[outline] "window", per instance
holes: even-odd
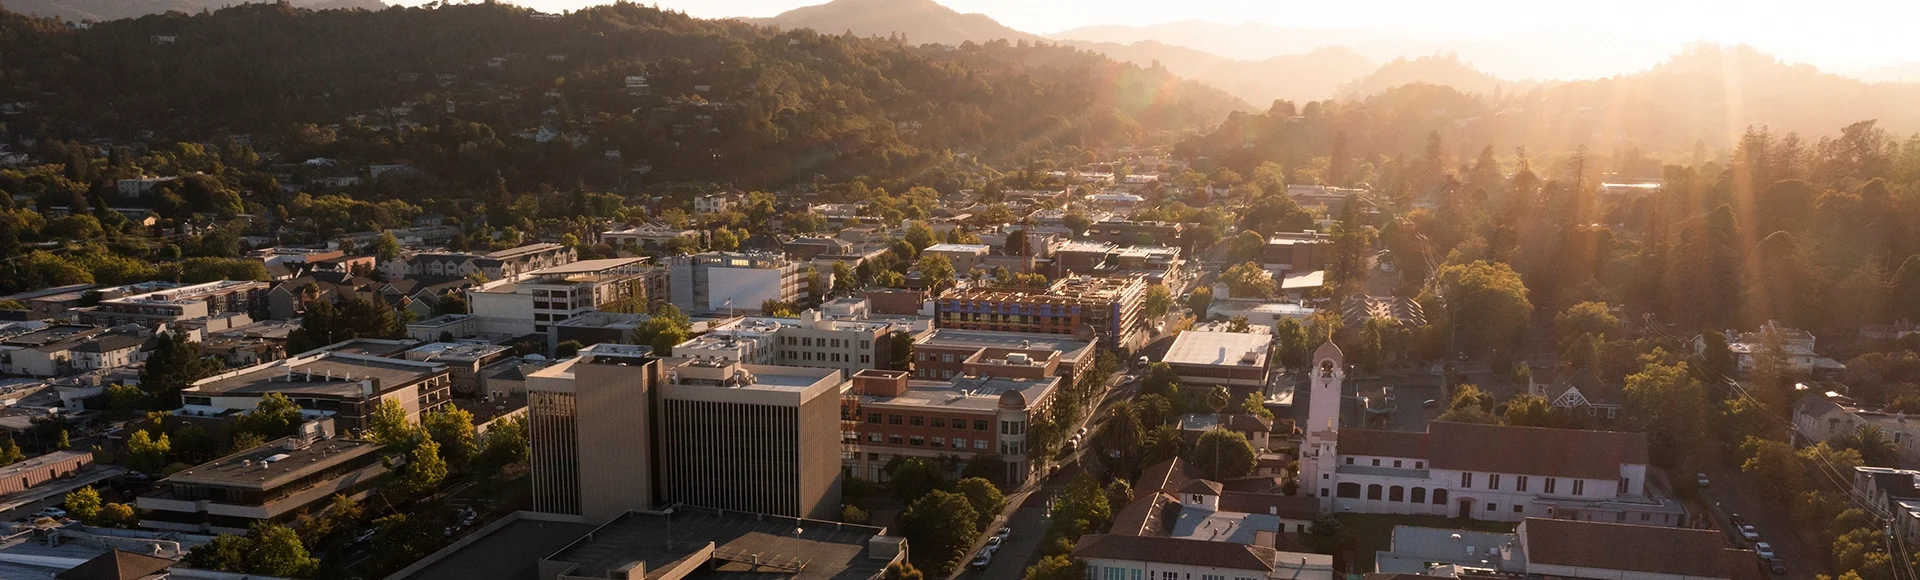
[[[1391,486],[1388,491],[1388,501],[1395,502],[1402,502],[1405,498],[1405,488],[1401,486]]]
[[[1472,473],[1468,472],[1463,472],[1461,475],[1461,487],[1464,489],[1468,489],[1472,488],[1472,482],[1473,480]]]
[[[954,355],[950,354],[941,354],[942,362],[946,363],[950,363],[954,362]]]
[[[1367,487],[1367,499],[1372,500],[1378,500],[1382,499],[1382,486],[1378,484],[1372,484]]]
[[[1346,457],[1344,462],[1348,465],[1353,465],[1354,463],[1354,458],[1350,457]]]
[[[1640,521],[1645,522],[1650,521],[1650,513],[1640,513]]]
[[[1427,498],[1425,488],[1416,487],[1411,489],[1409,497],[1409,501],[1412,503],[1425,503]]]
[[[988,421],[984,420],[973,420],[973,428],[978,431],[989,431],[989,426]]]
[[[1440,505],[1447,503],[1448,492],[1445,488],[1437,488],[1433,490],[1431,504]]]
[[[1528,491],[1528,476],[1520,475],[1516,477],[1516,491],[1523,492]]]
[[[958,449],[965,449],[968,445],[968,439],[962,438],[954,438],[953,441],[953,448]]]
[[[860,342],[859,348],[864,349],[868,349],[872,348],[872,342],[864,340]]]
[[[1328,497],[1329,493],[1328,488],[1320,488],[1320,492],[1319,497]]]
[[[1618,481],[1617,492],[1619,494],[1627,494],[1629,487],[1629,479],[1624,477]]]
[[[1544,483],[1543,491],[1548,494],[1552,494],[1556,493],[1556,478],[1550,477],[1546,477]]]
[[[1500,487],[1500,474],[1489,474],[1488,481],[1488,485],[1490,490],[1498,490]]]
[[[984,450],[988,449],[988,441],[985,439],[974,439],[973,442],[973,448],[976,450]]]
[[[915,446],[924,446],[925,442],[924,437],[916,435],[910,437],[909,440],[910,445]]]
[[[920,416],[913,416],[909,418],[909,425],[917,427],[924,426],[925,421],[924,417]]]
[[[1377,467],[1381,465],[1380,459],[1376,458],[1371,460],[1371,465]]]
[[[879,424],[882,422],[882,418],[881,414],[875,413],[871,413],[867,415],[867,422],[871,424]]]
[[[869,433],[868,438],[869,442],[878,443],[882,442],[883,438],[883,434],[875,432],[877,433]]]
[[[1572,494],[1576,496],[1582,495],[1584,492],[1584,480],[1577,479],[1572,482]]]
[[[889,424],[896,425],[901,425],[903,421],[903,415],[894,414],[889,416]]]
[[[1202,574],[1201,580],[1225,580],[1225,577],[1220,575],[1212,575]]]
[[[866,355],[864,354],[859,357],[860,358],[859,362],[864,363],[871,363],[871,355]]]
[[[944,428],[946,425],[945,418],[937,417],[931,418],[931,427],[938,428]]]
[[[1338,484],[1338,497],[1343,498],[1357,499],[1360,497],[1361,489],[1360,484],[1351,482],[1342,482]]]
[[[1498,504],[1494,503],[1488,503],[1484,506],[1486,507],[1485,511],[1490,512],[1497,511]]]
[[[903,440],[902,436],[898,434],[888,434],[888,443],[895,445],[900,445]]]
[[[1424,469],[1424,461],[1416,461],[1414,467],[1416,469]]]
[[[943,437],[931,437],[931,447],[938,448],[942,448],[946,447],[946,439]]]
[[[1161,575],[1161,580],[1179,580],[1179,574],[1175,572],[1165,572],[1163,571]]]
[[[1394,468],[1401,468],[1402,466],[1402,461],[1400,460],[1394,460],[1393,465]]]

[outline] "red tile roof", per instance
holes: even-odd
[[[1390,457],[1421,458],[1428,458],[1428,433],[1379,430],[1369,429],[1341,429],[1337,436],[1337,450],[1340,454]]]
[[[1716,531],[1683,528],[1536,518],[1527,518],[1518,530],[1529,566],[1546,565],[1678,575],[1700,578],[1740,578],[1729,566],[1735,559],[1726,555],[1727,541]]]
[[[1491,425],[1445,422],[1432,422],[1428,426],[1427,455],[1431,468],[1464,471],[1506,473],[1612,480],[1620,478],[1620,464],[1647,464],[1647,444],[1644,434],[1634,433]],[[1340,433],[1340,452],[1349,453],[1346,446],[1347,431]]]

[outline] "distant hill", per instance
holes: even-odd
[[[875,36],[888,37],[897,33],[906,35],[908,43],[919,44],[930,43],[958,45],[968,41],[979,43],[1003,39],[1011,41],[1040,41],[1041,37],[1011,29],[982,14],[963,14],[930,0],[835,0],[828,3],[797,8],[772,17],[740,19],[754,24],[776,26],[786,29],[811,28],[823,34],[840,34],[848,31],[858,36]]]
[[[1202,50],[1155,41],[1106,42],[1094,40],[1054,40],[1009,28],[984,15],[960,13],[931,0],[836,0],[824,4],[799,8],[768,18],[741,19],[754,24],[778,26],[784,29],[810,28],[825,34],[851,32],[856,35],[889,37],[902,33],[911,44],[931,43],[958,45],[966,42],[983,43],[995,40],[1058,44],[1085,50],[1148,68],[1157,63],[1173,74],[1217,87],[1262,109],[1273,99],[1304,101],[1333,97],[1335,88],[1372,70],[1376,63],[1348,49],[1334,47],[1275,57],[1265,56],[1255,59],[1235,59]]]
[[[246,3],[232,0],[9,0],[3,5],[6,10],[18,13],[55,18],[71,22],[92,21],[97,22],[137,17],[174,11],[191,14]],[[317,10],[332,9],[355,9],[380,10],[388,6],[379,0],[291,0],[292,6]]]
[[[1337,46],[1352,47],[1364,42],[1393,38],[1391,33],[1361,30],[1289,28],[1257,23],[1230,24],[1195,20],[1188,20],[1147,26],[1101,25],[1078,28],[1047,35],[1051,39],[1128,44],[1149,41],[1184,47],[1245,61],[1260,61],[1277,56],[1308,53],[1324,47]]]
[[[1854,71],[1849,75],[1867,82],[1920,82],[1920,62],[1911,62],[1896,65],[1886,66]]]
[[[1497,91],[1511,92],[1516,89],[1537,86],[1538,82],[1517,83],[1501,79],[1481,71],[1462,61],[1455,54],[1411,59],[1398,59],[1388,63],[1362,77],[1341,85],[1336,91],[1340,97],[1350,99],[1362,98],[1405,85],[1419,83],[1451,87],[1463,93],[1477,93],[1491,95]]]

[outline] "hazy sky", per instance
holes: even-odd
[[[1439,39],[1471,38],[1546,26],[1576,25],[1610,33],[1666,41],[1713,40],[1751,44],[1792,60],[1821,61],[1831,66],[1864,66],[1920,60],[1920,43],[1912,42],[1911,26],[1920,20],[1920,0],[1831,0],[1820,2],[1773,0],[1614,0],[1603,2],[1578,2],[1566,0],[1348,0],[1342,1],[1244,0],[936,0],[959,11],[983,13],[1015,29],[1044,34],[1095,24],[1148,24],[1191,19],[1233,23],[1251,21],[1291,27],[1360,28],[1397,31]],[[702,17],[765,16],[826,0],[638,0]],[[545,10],[564,10],[599,2],[594,0],[510,0]]]

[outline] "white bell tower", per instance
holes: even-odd
[[[1343,396],[1344,365],[1342,352],[1332,342],[1326,342],[1314,351],[1309,369],[1310,381],[1308,424],[1303,426],[1306,437],[1300,453],[1300,490],[1320,499],[1322,513],[1330,511],[1337,481],[1332,476],[1335,472],[1337,433],[1340,427],[1340,412]]]

